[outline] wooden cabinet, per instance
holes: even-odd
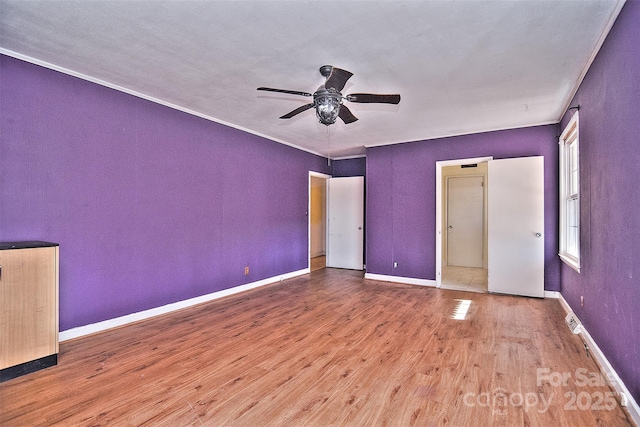
[[[35,241],[28,242],[0,242],[0,382],[56,364],[59,347],[58,340],[58,294],[59,246],[54,243]]]

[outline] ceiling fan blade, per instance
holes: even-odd
[[[308,96],[308,97],[312,96],[312,94],[307,92],[295,91],[279,89],[264,87],[258,87],[257,90],[274,92],[291,94],[295,95]]]
[[[288,119],[293,117],[298,114],[307,110],[314,107],[316,105],[313,103],[309,103],[298,108],[280,117],[280,119]]]
[[[332,67],[331,72],[328,77],[325,84],[325,89],[335,88],[339,93],[344,87],[349,78],[354,74],[351,72],[334,67]]]
[[[401,98],[399,94],[376,94],[358,93],[346,95],[346,98],[348,101],[362,103],[379,103],[398,104]]]
[[[349,110],[344,104],[340,106],[339,115],[340,119],[346,124],[348,124],[354,122],[358,120],[358,118],[354,116],[350,110]]]

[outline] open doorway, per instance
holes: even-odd
[[[447,166],[442,169],[444,188],[444,196],[443,205],[444,211],[443,244],[442,287],[450,289],[455,289],[478,292],[487,292],[487,212],[486,193],[487,171],[487,162],[461,165]]]
[[[487,251],[488,238],[487,233],[487,163],[492,157],[464,159],[436,162],[436,287],[479,292],[487,292]]]
[[[309,227],[309,261],[308,263],[310,271],[314,271],[326,268],[327,235],[327,187],[326,180],[331,176],[314,172],[309,172],[309,213],[308,217]]]
[[[360,176],[331,178],[333,177],[315,172],[309,172],[308,237],[309,235],[308,264],[310,271],[319,270],[327,267],[357,270],[363,270],[364,266],[364,177]]]

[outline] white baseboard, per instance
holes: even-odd
[[[584,326],[582,325],[580,334],[583,340],[587,345],[591,353],[598,363],[604,376],[609,379],[611,385],[619,395],[618,404],[621,404],[621,399],[623,395],[626,400],[626,410],[632,419],[636,426],[640,426],[640,408],[638,404],[635,400],[606,357]],[[566,314],[573,311],[568,303],[560,293],[559,296],[559,301],[563,308]]]
[[[171,312],[206,302],[252,289],[294,277],[309,273],[309,268],[300,270],[242,285],[186,300],[180,301],[151,309],[87,325],[59,332],[59,340],[60,342],[102,331]]]
[[[567,302],[561,294],[560,294],[558,299],[561,305],[565,312],[565,315],[573,311]]]
[[[386,275],[375,274],[369,273],[365,273],[365,279],[369,279],[373,280],[400,283],[416,285],[432,287],[436,286],[435,280],[420,279]]]
[[[554,291],[546,291],[545,289],[544,294],[544,298],[558,299],[561,295],[560,292]]]

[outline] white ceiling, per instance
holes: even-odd
[[[364,154],[364,147],[557,122],[621,8],[625,0],[535,1],[526,0],[474,1],[98,1],[18,1],[0,0],[0,52],[112,87],[219,122],[316,153],[341,157]],[[342,92],[399,93],[403,97],[399,105],[346,103],[359,121],[345,126],[340,120],[328,128],[318,122],[312,109],[286,121],[277,117],[311,101],[306,97],[257,91],[258,86],[313,92],[325,81],[317,70],[326,63],[355,73]]]

